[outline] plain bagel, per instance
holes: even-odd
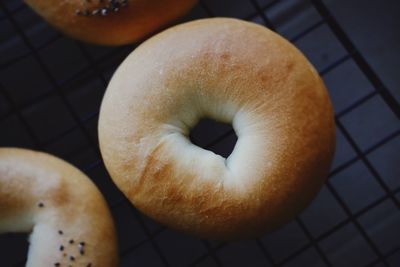
[[[61,1],[49,0],[24,0],[27,4],[51,24],[66,34],[74,38],[91,43],[106,45],[119,45],[131,43],[144,38],[162,26],[183,15],[195,4],[196,0],[65,0]]]
[[[273,229],[295,217],[314,197],[324,182],[333,156],[335,143],[335,127],[331,103],[321,78],[304,56],[290,43],[265,27],[236,19],[217,18],[194,21],[173,27],[153,37],[134,50],[117,70],[108,87],[102,103],[99,122],[99,136],[101,151],[107,168],[116,184],[138,209],[158,221],[171,227],[203,238],[216,239],[234,239],[252,237]],[[194,145],[188,139],[190,130],[203,116],[231,124],[239,138],[232,153],[227,159]]]
[[[57,267],[70,266],[97,267],[116,267],[118,263],[118,255],[115,230],[111,216],[106,203],[101,194],[93,183],[79,170],[67,163],[53,156],[44,153],[21,149],[11,148],[0,148],[0,233],[9,232],[32,232],[29,238],[30,244],[26,267],[36,267],[53,266]]]

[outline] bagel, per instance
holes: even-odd
[[[86,42],[104,45],[119,45],[131,43],[140,40],[169,22],[183,15],[195,4],[196,0],[66,0],[62,1],[46,0],[24,0],[30,7],[51,24],[69,36]]]
[[[29,238],[30,244],[26,266],[33,267],[53,266],[116,267],[118,262],[116,235],[112,219],[106,203],[101,194],[87,176],[71,165],[53,156],[44,153],[21,149],[11,148],[0,148],[0,233],[11,232],[32,232]]]
[[[332,107],[325,87],[319,75],[303,55],[290,43],[275,33],[259,25],[235,19],[214,18],[199,20],[175,26],[149,39],[129,55],[113,75],[102,102],[98,127],[101,152],[107,169],[115,183],[137,208],[154,219],[168,226],[202,238],[228,240],[251,238],[272,230],[294,218],[313,198],[325,181],[334,152],[335,142],[335,128]],[[188,138],[190,131],[200,119],[205,117],[232,124],[238,138],[232,153],[226,158],[192,144]]]

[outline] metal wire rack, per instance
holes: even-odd
[[[275,232],[254,240],[232,243],[198,240],[165,228],[142,215],[125,199],[112,183],[105,169],[99,153],[96,129],[100,101],[112,73],[134,46],[126,46],[114,48],[92,46],[71,40],[59,34],[40,19],[22,1],[4,0],[0,2],[0,145],[24,147],[47,151],[73,163],[90,176],[104,194],[112,210],[119,233],[121,266],[400,266],[400,172],[395,161],[400,158],[400,105],[393,88],[388,88],[371,66],[333,13],[328,1],[316,0],[283,0],[201,1],[184,20],[206,17],[221,16],[237,17],[264,25],[282,34],[302,50],[316,66],[327,85],[335,105],[338,143],[336,155],[330,175],[322,191],[310,206],[292,222]],[[24,266],[27,246],[24,236],[10,234],[0,237],[0,261],[6,266]],[[221,128],[212,139],[197,141],[205,147],[224,153],[231,142],[235,143],[233,129]],[[291,22],[300,11],[307,14],[306,19]]]

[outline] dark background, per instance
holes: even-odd
[[[0,0],[0,146],[14,146],[44,150],[70,161],[91,177],[106,197],[112,210],[118,231],[122,266],[386,266],[400,266],[400,61],[400,0],[344,0],[330,1],[284,0],[280,1],[264,0],[205,0],[196,5],[183,21],[212,16],[225,16],[241,18],[270,27],[290,40],[305,53],[321,74],[329,90],[336,114],[337,126],[337,151],[328,180],[315,200],[298,218],[275,232],[253,240],[235,243],[213,242],[196,239],[163,227],[138,212],[127,202],[113,185],[104,167],[98,151],[96,130],[100,103],[109,79],[120,62],[134,49],[135,45],[111,48],[88,45],[64,37],[45,23],[19,0]],[[235,135],[230,128],[205,121],[192,133],[192,141],[226,156],[231,151],[235,141]],[[0,237],[0,266],[24,266],[27,249],[26,235],[7,234]]]

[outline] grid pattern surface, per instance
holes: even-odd
[[[63,158],[82,169],[98,186],[105,196],[112,210],[118,231],[122,266],[400,266],[400,169],[396,165],[400,157],[400,114],[399,95],[383,83],[380,76],[371,68],[363,54],[358,50],[325,1],[319,0],[282,0],[200,1],[184,20],[217,16],[231,16],[255,22],[279,32],[302,50],[319,71],[329,90],[335,110],[337,127],[337,147],[334,161],[328,180],[317,197],[308,208],[293,221],[274,232],[255,240],[232,243],[198,240],[166,228],[141,214],[127,201],[111,182],[99,154],[96,129],[100,103],[110,77],[122,60],[133,50],[134,45],[113,48],[88,45],[64,37],[45,23],[20,0],[2,0],[0,7],[0,146],[15,146],[43,150]],[[192,137],[194,142],[222,154],[229,154],[228,147],[235,142],[235,134],[230,127],[217,128],[205,122]],[[24,266],[27,246],[22,235],[8,234],[0,237],[0,260],[4,266]]]

